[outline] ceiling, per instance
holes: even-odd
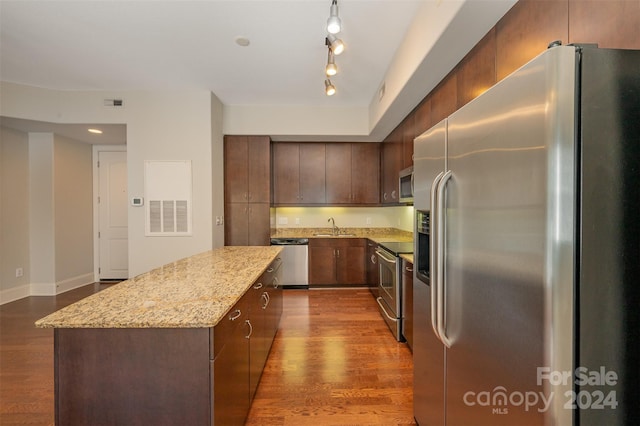
[[[327,61],[327,49],[324,42],[331,0],[175,0],[171,1],[149,0],[118,1],[0,0],[0,74],[2,81],[58,90],[90,91],[163,90],[207,90],[216,94],[223,104],[244,106],[355,107],[369,108],[379,91],[416,16],[426,4],[436,7],[442,3],[466,0],[338,0],[339,12],[344,30],[338,35],[346,44],[346,51],[335,59],[340,72],[332,80],[339,92],[330,98],[324,94],[324,67]],[[68,130],[79,140],[95,143],[95,139],[86,139],[86,125],[76,128],[72,125]],[[26,130],[29,120],[5,120],[3,124]],[[238,37],[249,38],[250,44],[244,48],[235,42]],[[474,37],[471,47],[479,38],[476,34],[466,35],[461,31],[458,38]],[[56,132],[65,132],[65,125],[56,125]],[[498,19],[492,16],[487,29]]]

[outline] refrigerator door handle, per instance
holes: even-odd
[[[437,230],[438,222],[436,216],[437,207],[436,203],[437,199],[437,188],[445,172],[440,172],[434,180],[431,187],[430,196],[431,215],[430,220],[431,225],[429,246],[429,265],[431,281],[430,285],[431,313],[431,324],[434,332],[440,341],[441,339],[438,329],[437,320],[437,301],[438,297],[437,284],[436,285],[438,267],[436,263],[437,258],[436,254],[437,246]]]
[[[437,251],[436,255],[437,269],[437,273],[436,277],[438,298],[437,303],[437,309],[438,313],[437,317],[438,333],[442,342],[447,348],[451,347],[452,343],[446,335],[445,318],[445,301],[446,297],[444,276],[445,258],[444,252],[445,250],[445,223],[444,212],[445,208],[444,204],[445,194],[445,190],[447,183],[453,174],[449,169],[442,177],[436,190],[436,200],[437,206],[436,210],[437,220]]]

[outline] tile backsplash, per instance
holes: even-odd
[[[276,229],[293,228],[330,228],[329,218],[333,217],[338,228],[395,228],[409,232],[413,232],[413,206],[395,206],[393,207],[284,207],[272,208],[271,227]]]

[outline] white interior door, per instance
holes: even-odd
[[[102,151],[98,154],[99,164],[99,279],[128,279],[128,218],[127,173],[126,152],[122,151],[115,152]]]

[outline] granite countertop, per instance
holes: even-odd
[[[332,228],[278,228],[271,230],[271,238],[349,238],[344,236],[344,233],[352,238],[366,238],[378,243],[385,242],[409,242],[413,241],[413,233],[393,228],[339,228],[340,232],[343,236],[338,236],[326,235],[332,233]],[[319,236],[315,234],[326,234],[323,236]]]
[[[166,265],[135,277],[81,300],[37,321],[35,325],[41,328],[206,328],[215,326],[261,275],[282,250],[281,246],[253,247],[224,247],[189,257]]]
[[[412,254],[400,254],[400,257],[408,261],[413,264],[414,262],[414,255]]]

